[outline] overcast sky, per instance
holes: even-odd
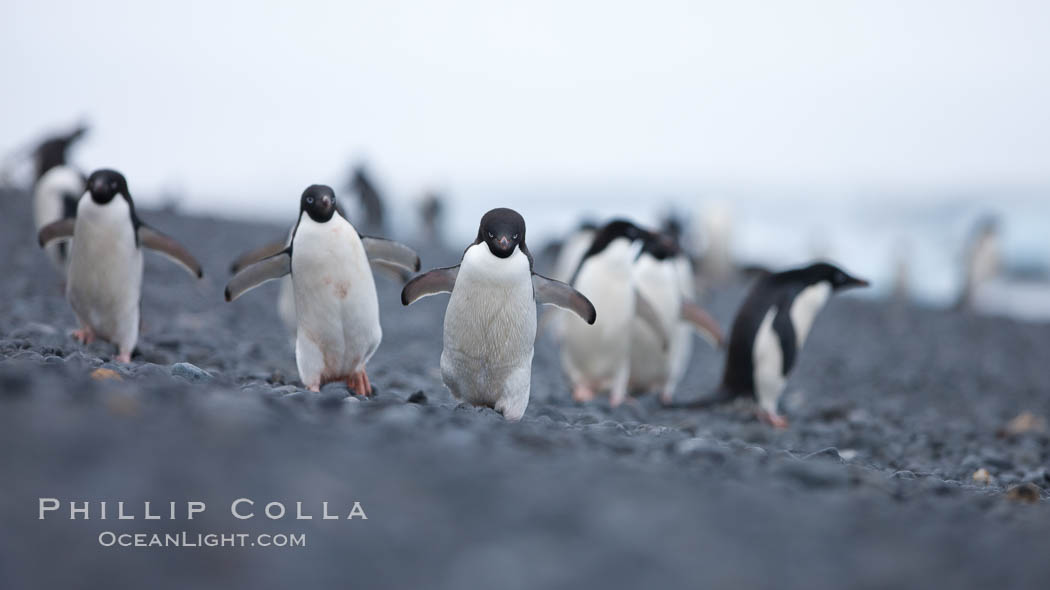
[[[922,190],[979,186],[1050,186],[1050,2],[963,1],[897,2],[638,2],[622,6],[609,2],[356,2],[171,2],[160,8],[150,2],[5,0],[0,8],[1,75],[0,152],[7,154],[48,129],[61,129],[85,117],[94,129],[75,157],[84,167],[112,166],[126,172],[133,192],[150,195],[167,187],[187,193],[194,207],[226,209],[252,198],[267,202],[297,197],[307,183],[340,181],[351,158],[367,157],[390,190],[404,199],[431,185],[467,193],[497,186],[654,186],[687,192],[708,186],[893,187]]]

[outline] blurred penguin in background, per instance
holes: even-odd
[[[733,279],[734,267],[731,255],[731,240],[732,218],[729,208],[724,205],[711,205],[700,213],[696,227],[702,228],[700,244],[700,263],[698,267],[699,274],[709,282],[722,283]]]
[[[577,227],[558,247],[550,277],[555,280],[569,284],[596,235],[598,229],[595,223],[584,219]],[[564,332],[564,320],[567,316],[567,312],[559,308],[545,310],[541,323],[541,330],[549,333],[556,342],[560,342]]]
[[[423,239],[426,243],[437,244],[442,244],[442,233],[441,228],[443,221],[445,210],[445,200],[437,191],[429,190],[424,194],[420,204],[420,215],[422,227],[422,235]]]
[[[685,372],[692,354],[692,334],[694,329],[716,349],[722,345],[723,335],[719,324],[694,302],[694,276],[691,260],[669,235],[653,234],[643,240],[642,250],[634,260],[633,272],[636,289],[652,303],[669,341],[665,347],[656,333],[639,316],[632,319],[631,332],[629,392],[635,394],[659,392],[661,404],[671,405],[675,391]]]
[[[35,179],[37,183],[44,174],[53,168],[67,165],[69,149],[87,133],[88,129],[85,125],[81,125],[68,133],[47,137],[39,143],[33,153]]]
[[[974,299],[981,286],[989,281],[998,277],[1001,272],[1001,248],[1000,225],[998,218],[993,215],[985,215],[978,219],[970,235],[964,260],[964,269],[965,277],[962,290],[955,308],[972,312],[974,308]]]
[[[33,211],[35,228],[38,232],[46,226],[62,219],[70,219],[75,217],[79,200],[85,191],[85,179],[82,173],[68,163],[70,148],[87,133],[87,128],[82,125],[68,133],[52,136],[43,140],[33,151],[34,176],[33,195]],[[68,241],[57,241],[46,246],[44,251],[54,267],[64,279],[68,268],[70,245]]]
[[[353,168],[348,187],[358,198],[362,211],[363,230],[369,232],[383,233],[385,228],[383,199],[378,190],[369,172],[364,164],[358,164]]]
[[[655,337],[661,350],[669,349],[670,337],[658,311],[637,286],[632,266],[642,249],[644,240],[651,239],[652,233],[625,219],[610,221],[598,231],[582,258],[572,280],[572,286],[592,302],[597,311],[597,321],[592,325],[573,315],[564,318],[564,329],[561,336],[563,369],[573,388],[573,399],[579,403],[590,402],[600,393],[609,392],[611,406],[616,407],[626,399],[630,374],[631,332],[632,322],[636,316],[644,321]]]

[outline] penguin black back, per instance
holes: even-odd
[[[641,239],[649,239],[653,234],[629,221],[621,219],[615,219],[602,226],[597,232],[588,249],[582,257],[573,274],[570,284],[574,284],[582,266],[588,259],[601,253],[618,238],[625,238],[632,242]]]
[[[87,132],[87,128],[82,126],[68,134],[50,137],[41,142],[34,152],[35,179],[39,180],[49,169],[67,164],[68,151],[71,146]]]

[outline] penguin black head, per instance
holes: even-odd
[[[802,270],[802,275],[808,284],[814,284],[823,281],[828,282],[834,291],[857,287],[864,287],[869,286],[869,282],[852,276],[840,268],[832,264],[824,262],[820,262],[812,265]]]
[[[613,242],[618,239],[624,238],[631,242],[648,239],[652,236],[651,232],[643,229],[631,222],[626,220],[618,219],[609,222],[598,231],[589,249],[584,258],[595,255],[601,252]]]
[[[489,211],[482,217],[477,238],[475,244],[486,243],[491,253],[500,258],[508,258],[513,254],[516,248],[520,245],[523,252],[528,253],[525,243],[525,223],[523,217],[514,210],[507,208],[498,208]]]
[[[336,200],[334,192],[329,186],[323,185],[311,185],[305,189],[301,197],[300,210],[300,215],[305,211],[313,221],[320,223],[324,223],[330,220],[336,211]]]
[[[100,169],[92,173],[88,179],[86,189],[95,203],[102,205],[109,203],[112,199],[118,195],[122,196],[130,202],[130,196],[125,177],[120,173],[110,169]]]
[[[667,260],[679,256],[682,252],[675,239],[671,235],[656,233],[652,233],[644,238],[642,250],[639,253],[639,257],[643,254],[647,254],[660,261]]]

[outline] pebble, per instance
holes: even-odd
[[[1036,503],[1040,501],[1042,490],[1037,486],[1031,483],[1025,483],[1011,487],[1007,490],[1005,497],[1009,500],[1024,503]]]
[[[175,377],[180,377],[193,382],[208,381],[213,379],[212,375],[206,371],[190,363],[184,362],[172,364],[170,374]]]
[[[689,456],[700,456],[720,461],[724,461],[728,455],[728,449],[725,448],[716,441],[705,438],[696,437],[683,440],[674,444],[674,449],[677,454]]]
[[[794,460],[784,460],[775,468],[776,472],[810,488],[834,488],[848,485],[849,475],[845,468],[830,462],[810,462]]]

